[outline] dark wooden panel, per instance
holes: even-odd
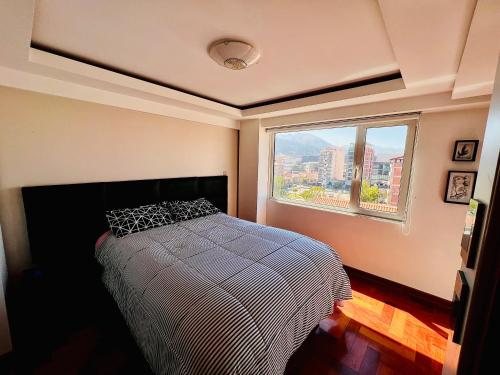
[[[453,342],[460,344],[462,336],[462,330],[464,319],[465,309],[469,293],[469,288],[465,276],[463,272],[459,270],[457,272],[455,284],[454,288],[453,305],[455,323],[454,326]]]

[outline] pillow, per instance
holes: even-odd
[[[166,201],[161,204],[167,208],[173,216],[175,221],[184,221],[204,216],[213,215],[221,211],[217,208],[209,201],[204,198],[199,199],[190,201]]]
[[[130,208],[111,210],[106,212],[106,217],[111,230],[116,237],[119,238],[132,233],[138,232],[157,227],[175,223],[169,211],[164,206],[152,204],[154,205],[147,205],[134,208]]]
[[[198,208],[202,216],[206,216],[219,213],[221,211],[216,207],[211,203],[211,202],[204,198],[201,198],[197,200],[197,201],[199,205]]]

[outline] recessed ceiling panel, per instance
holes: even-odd
[[[462,57],[453,92],[453,98],[460,98],[491,94],[493,88],[498,58],[500,51],[500,1],[496,0],[478,0],[469,32],[466,45]]]
[[[210,0],[131,1],[115,0],[99,1],[39,0],[36,5],[32,38],[33,45],[133,75],[237,106],[243,106],[390,74],[399,70],[388,38],[377,2],[373,0],[346,1],[342,0],[290,1],[276,0]],[[262,56],[257,64],[247,69],[235,71],[217,65],[208,55],[207,48],[214,41],[222,38],[235,38],[249,42],[261,50]]]
[[[420,87],[434,84],[438,86],[442,84],[441,91],[451,89],[458,67],[474,10],[476,0],[378,0],[388,32],[406,87]]]

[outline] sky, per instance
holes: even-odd
[[[407,130],[407,126],[397,126],[374,128],[367,129],[367,137],[366,142],[378,147],[404,150]],[[351,127],[339,127],[341,128],[314,130],[311,133],[334,145],[340,146],[345,145],[350,143],[354,143],[355,139],[356,129]]]

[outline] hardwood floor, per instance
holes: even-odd
[[[426,307],[412,300],[411,296],[402,296],[368,285],[364,281],[351,277],[353,292],[353,300],[346,302],[327,319],[321,322],[319,327],[311,333],[306,341],[290,360],[287,369],[286,375],[304,375],[308,374],[323,375],[346,374],[441,374],[451,322],[448,312],[439,309]]]
[[[380,287],[351,276],[354,298],[335,311],[329,318],[323,320],[289,361],[285,375],[385,374],[440,374],[450,330],[450,320],[447,311],[427,307],[413,300],[411,295],[403,295],[387,291]],[[0,362],[0,373],[5,374],[67,375],[94,374],[110,375],[127,374],[150,374],[148,367],[123,323],[116,320],[116,324],[86,327],[68,338],[41,360],[32,363],[26,358],[14,358],[10,366],[4,367]]]

